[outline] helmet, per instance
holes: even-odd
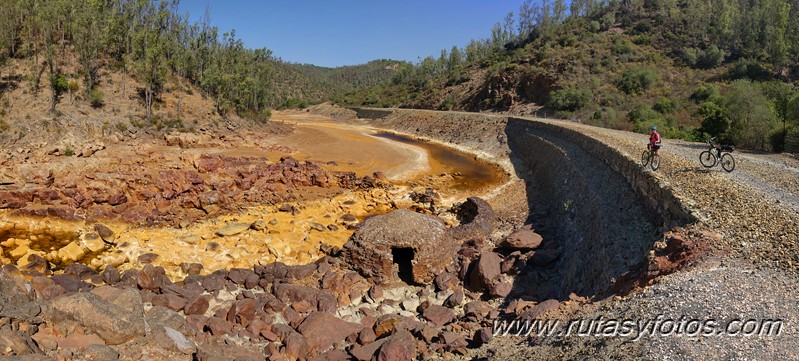
[[[657,127],[655,126],[653,126],[649,129],[653,130],[657,130]]]

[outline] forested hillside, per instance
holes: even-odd
[[[207,13],[200,22],[191,22],[187,14],[178,13],[178,0],[3,0],[0,4],[0,97],[4,97],[2,117],[10,112],[8,108],[20,99],[8,99],[12,90],[23,88],[26,96],[49,99],[45,108],[38,111],[53,113],[66,104],[90,104],[95,108],[102,108],[113,94],[101,91],[116,75],[136,81],[131,92],[119,91],[119,95],[138,94],[143,111],[134,115],[152,119],[154,111],[164,106],[165,93],[178,92],[178,109],[184,96],[198,91],[213,102],[217,114],[225,117],[231,114],[262,121],[269,117],[269,108],[286,104],[287,100],[320,101],[345,93],[390,82],[397,62],[382,60],[362,65],[338,68],[325,68],[283,62],[268,49],[248,49],[234,32],[220,33]]]
[[[516,13],[512,13],[492,28],[490,38],[473,41],[465,47],[443,50],[438,58],[428,57],[417,64],[403,66],[389,85],[352,93],[338,99],[343,104],[480,111],[500,111],[521,114],[551,115],[612,128],[643,131],[656,124],[665,136],[696,140],[715,134],[742,147],[782,151],[787,139],[799,139],[799,92],[795,84],[799,75],[799,0],[770,0],[754,1],[710,0],[540,1],[528,1]]]

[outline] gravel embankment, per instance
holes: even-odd
[[[692,207],[704,218],[701,222],[724,235],[724,240],[720,247],[730,251],[732,256],[743,258],[760,267],[773,267],[793,271],[799,268],[799,178],[799,161],[787,156],[735,152],[736,169],[729,174],[717,166],[706,170],[699,162],[699,153],[705,149],[701,144],[665,139],[661,153],[661,166],[657,173],[658,177],[667,181],[679,195],[692,201]],[[633,159],[639,159],[647,141],[646,135],[604,129],[567,122],[541,120],[577,130],[609,144]]]
[[[789,156],[735,152],[736,169],[730,174],[717,167],[705,170],[697,158],[704,147],[700,144],[665,139],[661,154],[661,167],[656,173],[656,177],[673,187],[675,192],[690,203],[690,207],[701,216],[701,223],[724,235],[713,258],[702,266],[661,278],[656,284],[625,298],[608,299],[584,308],[569,317],[594,319],[598,317],[643,320],[653,319],[660,315],[676,319],[683,316],[705,320],[713,320],[723,324],[732,319],[779,319],[783,321],[781,334],[777,336],[662,336],[644,337],[638,340],[627,337],[557,337],[524,339],[513,337],[499,337],[492,341],[492,348],[477,356],[493,359],[637,359],[660,360],[757,360],[774,359],[799,360],[799,352],[793,347],[799,339],[799,297],[796,292],[799,281],[796,271],[799,266],[799,162]],[[574,123],[549,120],[538,120],[576,130],[606,143],[633,159],[638,160],[648,139],[645,135],[592,127]]]

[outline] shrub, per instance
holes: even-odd
[[[606,31],[612,27],[615,23],[615,16],[613,12],[608,12],[602,16],[599,21],[601,30]]]
[[[633,48],[632,44],[625,39],[619,38],[614,39],[613,44],[611,48],[614,53],[618,55],[629,54],[633,52]]]
[[[61,94],[69,89],[69,83],[67,79],[64,75],[60,74],[55,74],[51,79],[51,84],[53,91],[57,94]]]
[[[701,126],[698,131],[714,136],[721,136],[726,133],[730,126],[730,120],[721,107],[715,103],[711,102],[705,102],[700,107],[698,113],[702,118]]]
[[[755,60],[746,60],[742,59],[737,62],[731,71],[730,76],[733,79],[739,79],[762,80],[767,80],[770,76],[769,71],[761,64]]]
[[[715,86],[711,84],[705,85],[703,84],[698,87],[690,97],[690,99],[696,102],[714,101],[717,100],[720,96],[719,92]]]
[[[550,93],[547,105],[553,109],[563,111],[574,111],[582,108],[590,104],[593,98],[593,93],[589,90],[569,88],[564,88]]]
[[[638,104],[628,113],[628,117],[631,122],[636,123],[661,122],[660,121],[662,118],[661,114],[653,110],[650,106],[643,104]]]
[[[670,113],[676,110],[677,106],[676,102],[671,99],[666,97],[662,97],[653,105],[653,109],[659,113],[664,114]]]
[[[696,65],[702,68],[708,69],[717,67],[723,62],[724,58],[724,51],[720,49],[715,45],[711,45],[708,49],[700,53],[697,59]]]
[[[90,103],[93,108],[98,108],[103,106],[104,104],[104,93],[101,91],[97,89],[92,89],[89,93],[89,99]]]
[[[599,32],[602,28],[601,29],[601,24],[597,21],[591,21],[589,27],[590,31],[594,33]]]
[[[646,67],[633,67],[625,69],[618,83],[618,88],[628,94],[635,94],[644,92],[660,78],[653,68]]]
[[[686,64],[693,67],[697,64],[698,58],[698,49],[690,47],[688,48],[684,48],[682,51],[682,57]]]

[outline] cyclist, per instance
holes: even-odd
[[[650,129],[650,134],[649,143],[647,146],[648,149],[654,151],[656,154],[661,145],[661,137],[657,131],[657,127],[653,125]]]

